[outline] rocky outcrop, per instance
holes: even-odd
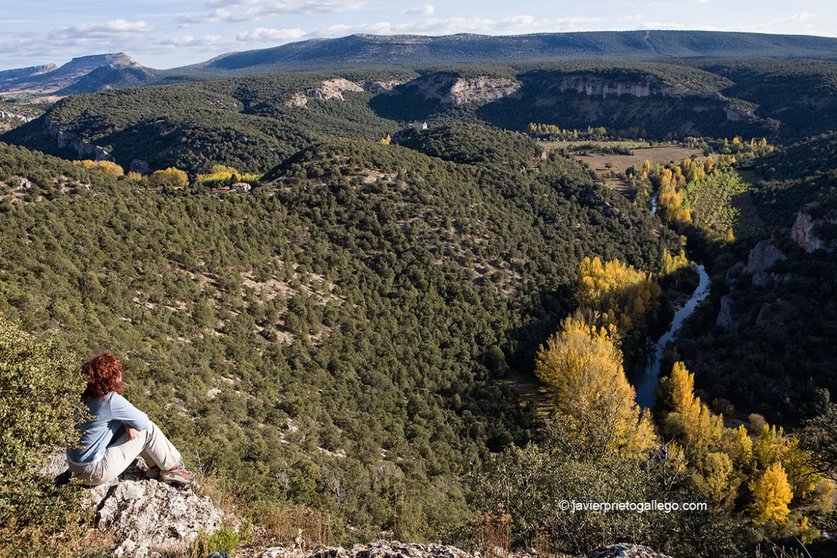
[[[481,556],[479,552],[469,553],[452,546],[433,544],[409,544],[396,541],[380,541],[370,544],[359,544],[347,549],[338,547],[321,547],[308,550],[298,547],[276,547],[265,550],[258,558],[477,558]],[[666,555],[658,553],[648,547],[640,545],[620,543],[612,546],[598,548],[587,554],[585,558],[671,558]],[[506,554],[507,558],[535,558],[538,554],[533,551],[518,553],[514,552]]]
[[[729,268],[725,276],[725,284],[728,289],[732,290],[736,288],[745,277],[747,273],[747,265],[743,262],[738,262]]]
[[[754,248],[749,251],[746,271],[752,278],[752,284],[757,287],[765,287],[782,280],[781,274],[771,273],[770,270],[775,264],[788,258],[783,251],[779,248],[773,240],[763,240],[756,244]]]
[[[747,272],[752,275],[765,272],[777,262],[786,259],[786,255],[770,240],[764,240],[757,243],[750,251],[748,255]]]
[[[321,100],[329,100],[333,99],[344,100],[343,93],[347,91],[352,92],[362,92],[364,88],[355,83],[343,78],[327,80],[322,82],[319,88],[310,89],[305,93],[309,97]]]
[[[720,301],[720,307],[718,315],[716,319],[716,325],[721,331],[730,332],[738,330],[741,326],[742,320],[737,314],[735,310],[733,301],[731,295],[724,295]]]
[[[515,79],[507,78],[494,78],[486,76],[479,76],[471,78],[464,78],[452,73],[436,73],[418,78],[404,85],[404,87],[415,88],[422,97],[439,101],[444,104],[458,105],[475,102],[487,102],[518,94],[522,87],[522,83]],[[399,90],[395,89],[391,92],[396,95]]]
[[[719,310],[716,320],[716,327],[725,332],[737,331],[752,321],[751,316],[756,316],[754,324],[758,327],[772,327],[783,323],[782,316],[786,309],[784,304],[762,306],[758,312],[753,308],[739,308],[736,304],[736,294],[748,285],[761,288],[783,281],[785,277],[781,274],[769,272],[776,263],[787,259],[786,255],[777,245],[777,241],[771,239],[758,242],[748,253],[747,263],[738,262],[729,268],[725,277],[725,284],[730,293],[721,297]]]
[[[199,533],[212,533],[221,527],[225,515],[207,498],[196,495],[189,487],[180,489],[154,480],[123,480],[114,485],[92,488],[87,494],[89,504],[98,510],[96,515],[97,527],[108,531],[120,542],[113,555],[136,558],[143,558],[159,553],[184,551]]]
[[[96,510],[95,527],[111,533],[118,544],[112,556],[128,558],[149,558],[185,552],[200,533],[210,534],[218,530],[224,521],[230,522],[233,518],[227,517],[208,497],[200,496],[189,487],[175,487],[156,480],[145,478],[145,465],[140,458],[135,465],[131,466],[115,481],[101,486],[85,489],[82,499],[82,506]],[[45,476],[56,477],[56,482],[62,482],[68,478],[66,458],[61,452],[50,456],[39,472]]]
[[[78,157],[82,159],[107,160],[112,160],[112,156],[105,148],[86,141],[76,134],[65,130],[58,124],[52,121],[48,121],[46,129],[47,133],[55,139],[59,149],[65,149],[69,148],[75,151]]]
[[[400,80],[388,80],[386,81],[368,81],[363,84],[363,89],[368,92],[374,94],[383,93],[391,91],[396,87],[404,82]]]
[[[837,211],[824,209],[819,203],[813,203],[806,206],[798,213],[791,230],[791,238],[803,249],[809,253],[818,250],[825,250],[831,252],[837,247],[837,239],[832,235],[823,234],[827,229],[837,227]]]
[[[589,96],[603,97],[624,95],[636,97],[647,97],[652,95],[673,96],[680,96],[692,93],[683,88],[673,86],[665,83],[648,80],[638,81],[616,81],[602,77],[583,75],[570,75],[562,78],[550,86],[550,90],[556,90],[562,93],[573,92]]]
[[[364,87],[344,78],[336,78],[321,82],[320,87],[307,89],[304,93],[299,92],[294,94],[289,100],[285,102],[285,106],[291,108],[301,108],[305,107],[310,99],[314,99],[323,101],[336,100],[345,100],[343,92],[364,92]]]
[[[441,98],[442,102],[448,104],[459,105],[474,102],[484,102],[496,100],[516,94],[523,85],[515,79],[503,78],[491,78],[482,76],[475,78],[461,78],[455,81],[446,95]]]
[[[620,543],[615,545],[599,548],[592,551],[587,555],[587,558],[672,558],[667,555],[659,553],[646,546],[633,544]]]

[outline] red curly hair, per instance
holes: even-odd
[[[102,353],[92,358],[83,364],[81,371],[87,382],[87,387],[82,396],[85,399],[92,399],[101,398],[111,392],[122,394],[124,390],[124,386],[122,380],[122,366],[119,360],[113,355],[109,353]]]

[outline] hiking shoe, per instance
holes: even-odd
[[[159,480],[166,482],[185,485],[194,483],[194,475],[183,466],[179,465],[169,470],[160,470],[159,476]]]

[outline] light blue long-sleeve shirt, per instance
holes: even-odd
[[[75,426],[81,436],[79,447],[67,449],[67,456],[68,460],[78,464],[85,464],[94,462],[103,456],[114,435],[123,425],[127,425],[137,430],[144,430],[150,426],[150,421],[145,413],[141,412],[122,396],[115,392],[111,392],[99,399],[85,400],[91,419]]]

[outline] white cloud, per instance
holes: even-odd
[[[78,24],[53,31],[49,35],[50,38],[62,39],[90,39],[109,38],[127,35],[144,34],[151,32],[154,28],[144,21],[129,21],[121,19],[107,21],[103,23],[86,23]]]
[[[219,48],[230,48],[235,42],[228,37],[220,35],[210,35],[194,36],[187,34],[185,35],[168,37],[149,44],[145,47],[147,52],[153,52],[157,51],[161,48],[202,48],[206,47]]]
[[[490,35],[519,34],[550,32],[575,31],[584,29],[602,21],[595,18],[566,18],[548,19],[536,18],[530,15],[521,15],[502,19],[495,19],[475,17],[469,18],[456,17],[452,18],[427,18],[421,21],[403,23],[381,22],[357,24],[353,25],[338,24],[323,28],[307,35],[311,37],[338,37],[351,34],[363,33],[372,34],[415,34],[442,35],[458,33],[474,33]]]
[[[786,18],[782,19],[778,21],[790,21],[797,22],[808,21],[816,18],[816,14],[805,12],[794,14]]]
[[[432,16],[435,12],[435,6],[427,4],[429,5],[426,5],[403,11],[402,14],[409,15],[418,15],[426,17]]]
[[[244,42],[287,42],[297,40],[305,36],[306,32],[302,28],[278,29],[260,27],[250,31],[238,33],[236,36],[236,40]]]
[[[180,18],[179,22],[184,24],[255,21],[272,16],[288,14],[334,13],[358,9],[366,4],[366,0],[212,0],[206,4],[211,10],[203,13],[187,15]]]

